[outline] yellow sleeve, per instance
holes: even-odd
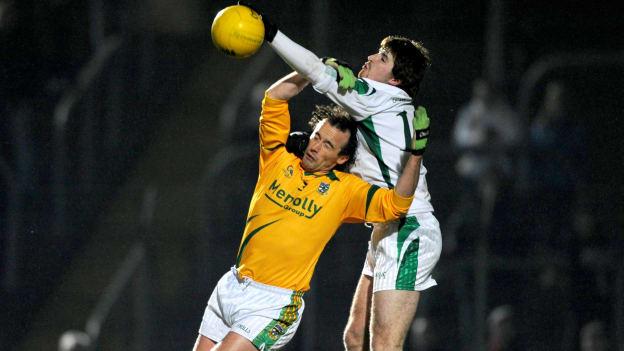
[[[290,116],[287,101],[283,100],[272,99],[265,94],[262,104],[262,109],[259,126],[260,150],[260,163],[259,161],[260,170],[262,170],[271,157],[280,147],[285,145],[290,131]]]
[[[413,200],[413,196],[405,197],[399,195],[394,190],[379,187],[368,183],[354,176],[353,177],[351,189],[351,194],[345,215],[344,222],[384,222],[405,216]]]

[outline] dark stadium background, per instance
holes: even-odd
[[[0,0],[0,350],[54,350],[65,331],[68,340],[84,331],[88,318],[104,316],[97,350],[191,350],[208,296],[217,280],[233,263],[257,171],[256,128],[260,94],[270,83],[291,71],[266,45],[253,57],[237,61],[217,52],[210,39],[210,24],[217,11],[233,2],[189,0],[82,1],[66,0]],[[528,129],[547,82],[561,79],[570,90],[570,115],[588,136],[581,146],[584,157],[574,161],[582,187],[572,194],[576,207],[566,241],[548,255],[537,255],[532,249],[538,240],[530,215],[537,201],[526,182],[526,139],[516,151],[512,191],[504,196],[487,228],[460,234],[458,250],[445,249],[435,272],[439,286],[424,292],[417,316],[431,321],[441,350],[485,350],[488,314],[499,305],[513,306],[516,332],[528,349],[578,350],[582,326],[595,319],[604,322],[610,350],[624,350],[623,176],[624,50],[623,5],[613,2],[510,0],[470,1],[257,1],[285,33],[320,56],[337,56],[359,67],[386,34],[414,37],[430,49],[433,62],[417,101],[427,107],[432,120],[432,139],[425,158],[429,188],[443,233],[464,189],[454,169],[458,154],[449,137],[459,108],[469,101],[474,79],[492,79]],[[365,253],[368,230],[361,225],[347,225],[332,240],[317,266],[302,325],[287,350],[339,350],[350,301]],[[301,129],[313,105],[327,101],[308,89],[293,101],[294,128]],[[549,276],[551,289],[538,290]]]

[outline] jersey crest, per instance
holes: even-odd
[[[319,185],[318,190],[317,188],[318,193],[322,195],[326,195],[329,190],[330,186],[328,183],[322,182]]]

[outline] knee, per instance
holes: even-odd
[[[403,342],[399,342],[387,339],[377,338],[372,338],[371,343],[371,351],[403,351]]]
[[[388,329],[378,328],[374,328],[373,332],[371,336],[371,351],[399,351],[403,350],[404,341],[404,337],[402,337],[388,333]]]
[[[345,330],[343,334],[343,341],[346,351],[364,350],[365,343],[367,342],[365,332],[363,329],[357,328],[353,328],[353,326],[348,326]]]

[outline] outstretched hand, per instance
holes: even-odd
[[[353,72],[351,65],[347,63],[338,59],[329,57],[322,58],[323,63],[335,69],[337,73],[337,80],[338,84],[341,89],[345,90],[354,89],[357,78]]]
[[[424,107],[418,106],[415,112],[413,120],[414,132],[411,143],[410,148],[410,152],[415,155],[422,155],[426,148],[428,140],[430,129],[430,120]]]
[[[249,8],[258,14],[261,18],[263,22],[265,29],[265,33],[264,38],[268,43],[272,42],[275,37],[277,33],[278,28],[259,8],[254,5],[251,5],[248,1],[240,0],[236,3],[239,5],[245,6]]]

